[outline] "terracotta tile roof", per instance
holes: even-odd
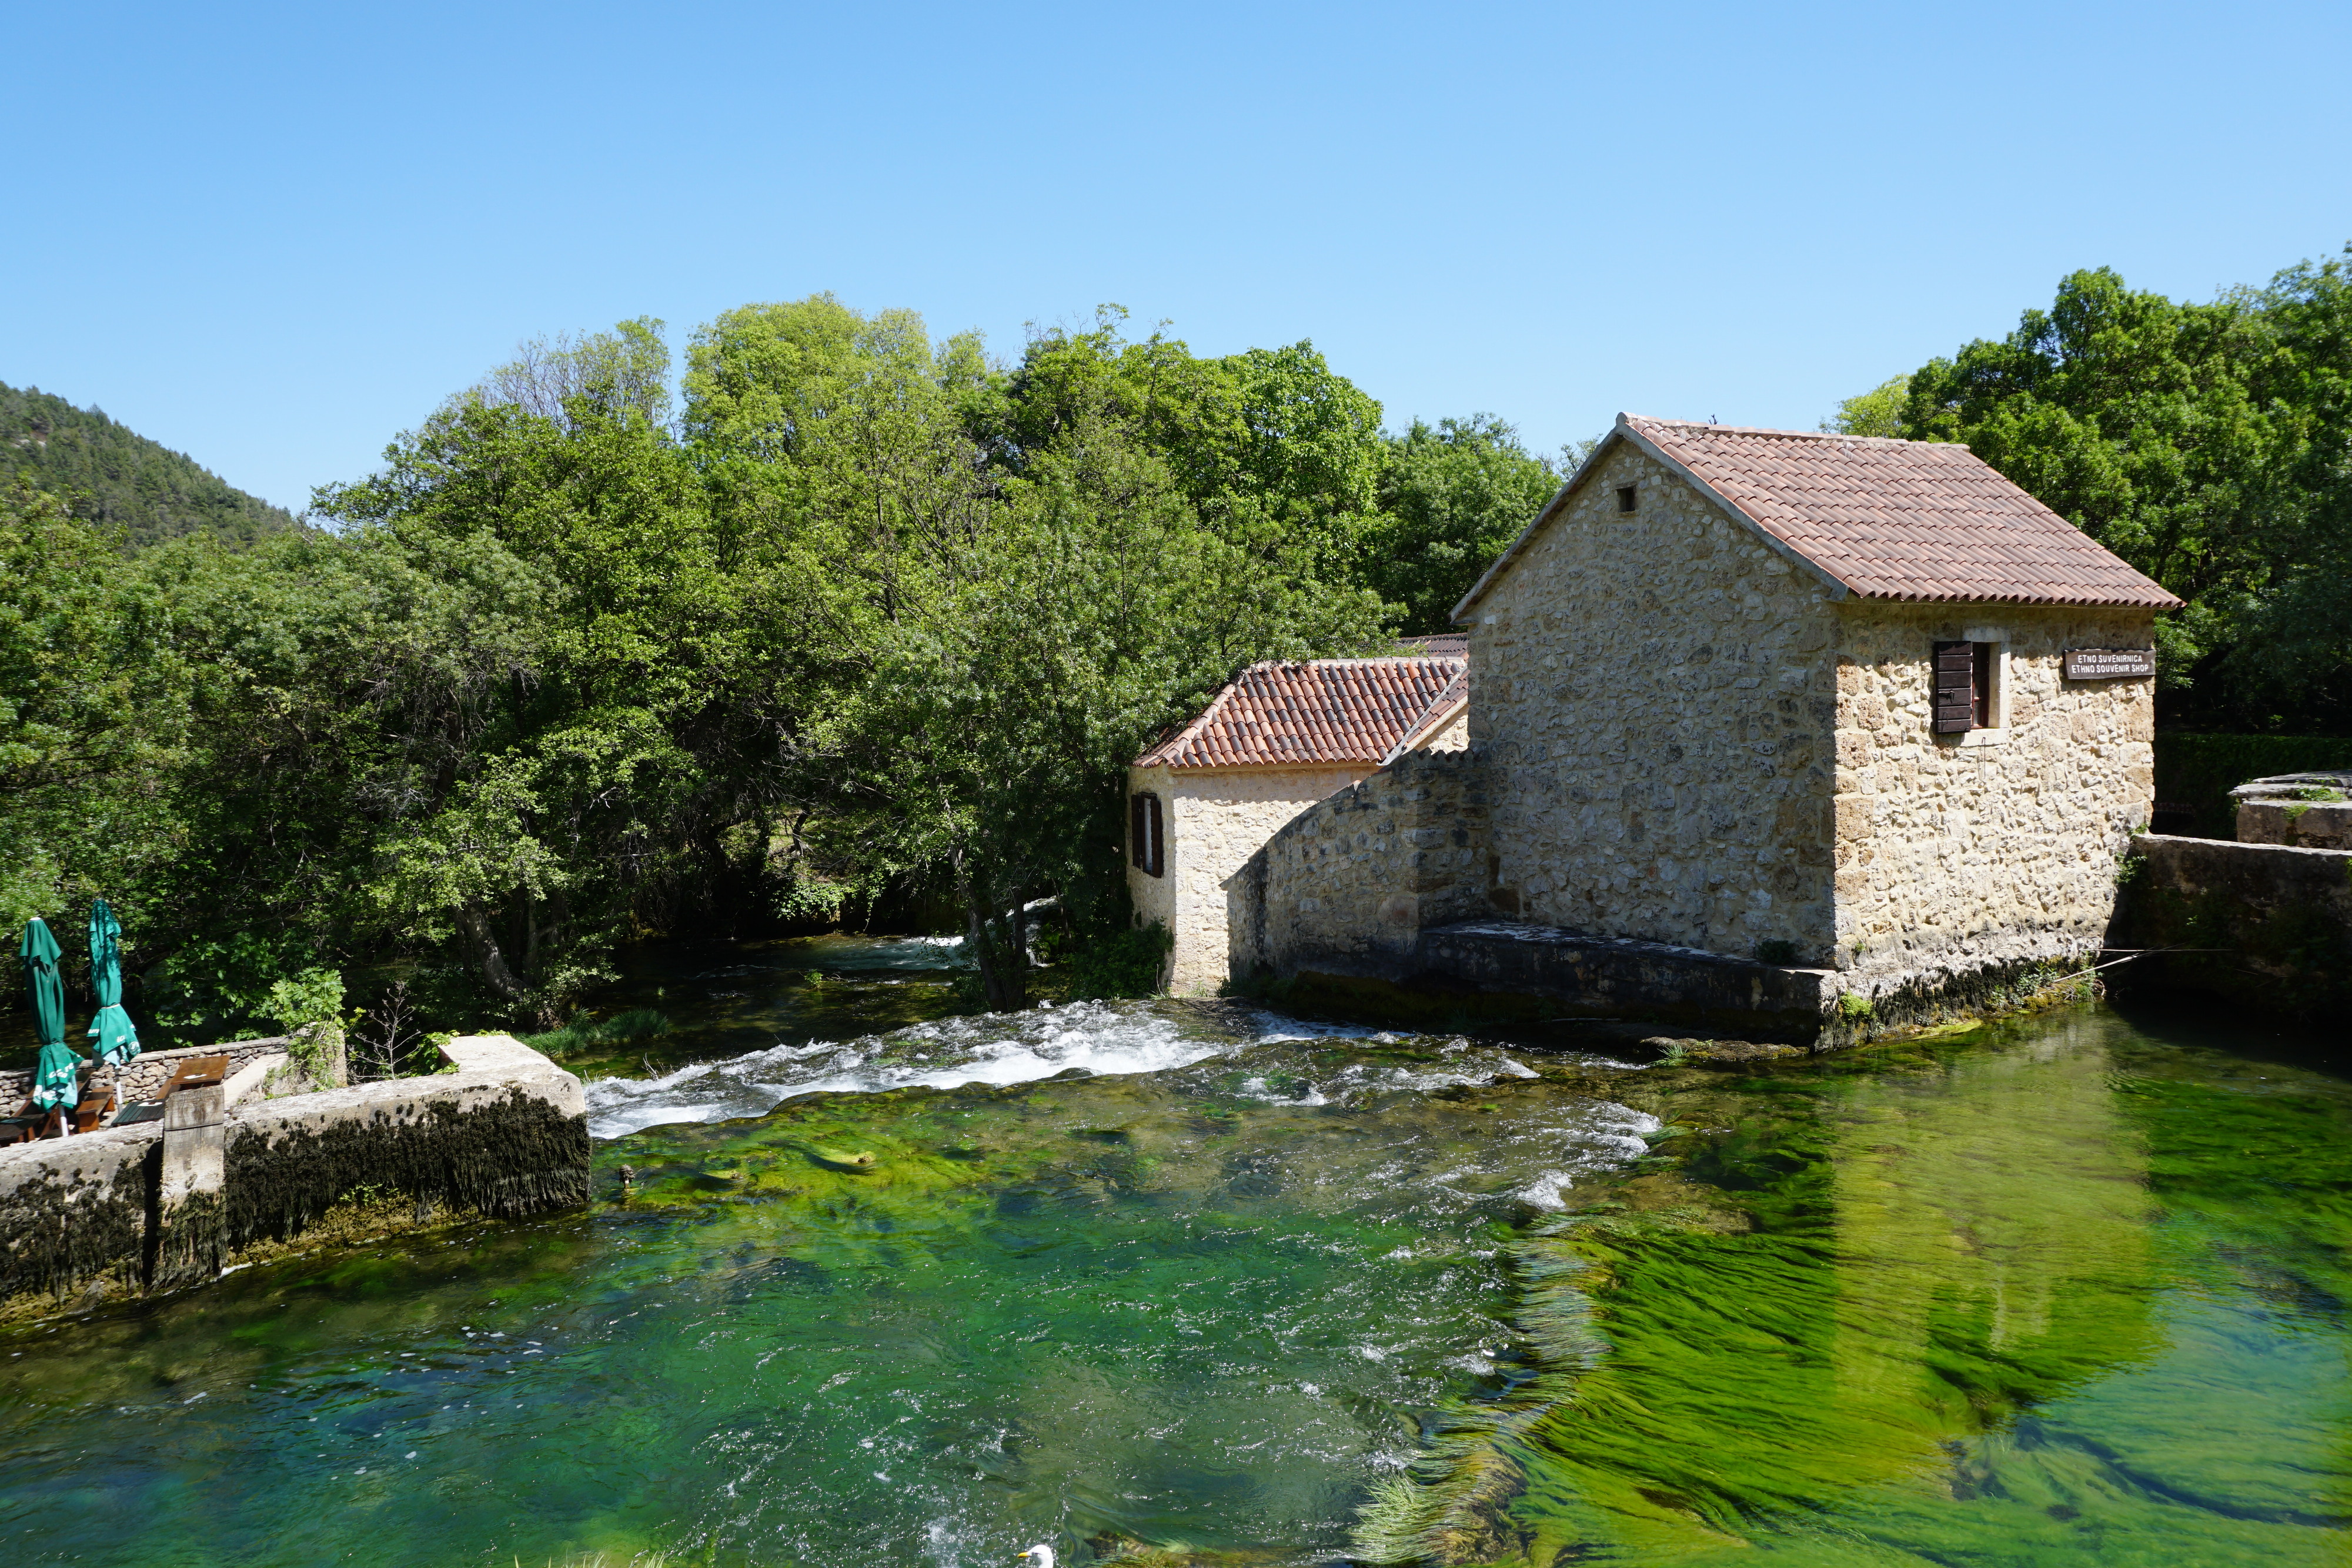
[[[1631,436],[1712,493],[1769,538],[1858,597],[1890,600],[2179,607],[2180,601],[1984,463],[1964,445],[1703,424],[1620,414],[1612,438]],[[1464,600],[1457,615],[1477,599],[1560,506],[1574,480]]]
[[[1454,676],[1413,725],[1382,755],[1381,763],[1384,768],[1400,757],[1425,744],[1455,718],[1467,705],[1470,696],[1466,662],[1462,672]]]
[[[1360,762],[1376,766],[1466,671],[1466,660],[1459,657],[1398,657],[1257,664],[1224,686],[1199,717],[1139,758],[1135,766],[1192,768]]]

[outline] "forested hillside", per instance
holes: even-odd
[[[68,497],[74,515],[89,522],[123,528],[131,545],[142,547],[196,531],[243,545],[292,528],[293,519],[285,510],[229,486],[192,459],[131,432],[94,407],[84,410],[36,388],[19,390],[0,382],[0,481],[26,471],[37,489]]]

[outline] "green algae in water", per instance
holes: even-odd
[[[1678,1119],[1708,1128],[1664,1144],[1677,1164],[1571,1193],[1581,1211],[1520,1241],[1521,1328],[1539,1340],[1566,1323],[1579,1340],[1546,1347],[1543,1373],[1506,1400],[1461,1408],[1411,1485],[1383,1489],[1360,1531],[1368,1556],[1467,1562],[1704,1563],[1771,1559],[1802,1564],[2339,1563],[2352,1557],[2352,1381],[2346,1369],[2347,1240],[2352,1240],[2352,1094],[2336,1077],[2158,1044],[2105,1012],[2074,1012],[1930,1047],[1894,1048],[1674,1094]]]
[[[760,1118],[651,1129],[599,1148],[596,1212],[249,1270],[206,1291],[0,1341],[0,1534],[21,1557],[121,1563],[505,1563],[664,1549],[680,1563],[997,1564],[1040,1539],[1073,1561],[1327,1563],[1342,1554],[1527,1563],[2298,1563],[2352,1560],[2352,1405],[2344,1308],[2352,1221],[2352,1088],[2335,1076],[2154,1035],[2092,1009],[1951,1039],[1752,1068],[1640,1071],[1437,1040],[1227,1040],[1224,1053],[1152,1073],[796,1097]]]
[[[641,1173],[631,1197],[584,1216],[243,1272],[209,1291],[15,1343],[0,1381],[0,1533],[37,1554],[58,1516],[72,1517],[78,1560],[115,1563],[537,1563],[569,1553],[664,1549],[683,1562],[994,1563],[1042,1538],[1078,1561],[1121,1545],[1275,1561],[1343,1548],[1365,1474],[1404,1464],[1444,1400],[1492,1376],[1508,1349],[1503,1254],[1511,1228],[1573,1172],[1638,1151],[1647,1119],[1543,1076],[1511,1077],[1496,1052],[1462,1046],[1295,1041],[1250,1046],[1179,1071],[950,1091],[808,1096],[753,1121],[657,1128],[600,1151],[598,1188],[611,1195],[623,1160]]]

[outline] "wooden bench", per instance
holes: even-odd
[[[223,1083],[228,1075],[231,1057],[224,1053],[185,1059],[154,1101],[126,1105],[114,1125],[161,1119],[163,1103],[178,1090],[207,1087]],[[62,1106],[42,1113],[28,1098],[13,1116],[0,1120],[0,1146],[64,1134],[65,1112]],[[118,1106],[115,1087],[85,1082],[73,1113],[73,1130],[78,1134],[94,1132],[108,1124]]]
[[[115,1109],[116,1100],[114,1090],[110,1085],[100,1087],[85,1084],[81,1097],[74,1110],[74,1132],[79,1134],[96,1131],[106,1124],[107,1119]]]

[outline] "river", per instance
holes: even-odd
[[[1617,1040],[1431,1037],[1319,1023],[1232,1004],[1080,1003],[1002,1018],[950,1018],[950,946],[836,938],[646,954],[606,1007],[664,1012],[667,1027],[573,1044],[591,1082],[598,1200],[593,1210],[530,1223],[482,1224],[244,1270],[209,1289],[0,1336],[0,1537],[16,1561],[122,1564],[667,1563],[992,1568],[1041,1541],[1071,1563],[1381,1562],[2281,1564],[2352,1560],[2352,1089],[2328,1040],[2095,1004],[1838,1056],[1732,1067],[1660,1062]]]

